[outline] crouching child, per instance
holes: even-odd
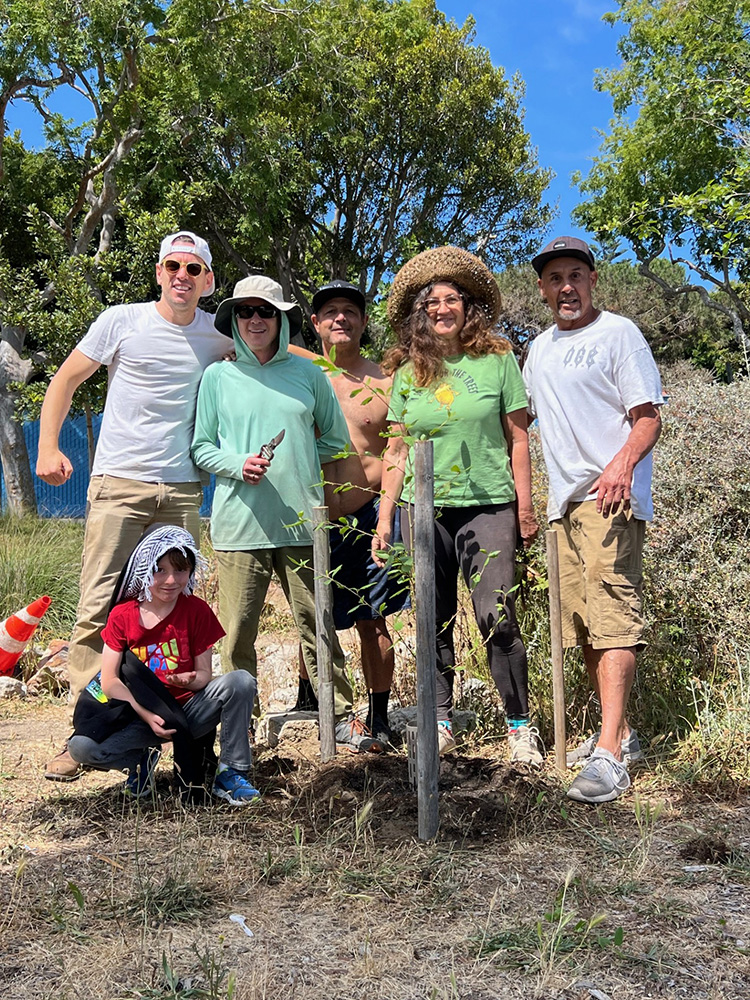
[[[74,720],[75,732],[67,745],[73,759],[92,768],[128,770],[125,794],[135,799],[153,795],[153,775],[164,742],[173,741],[177,774],[182,790],[189,792],[203,783],[215,764],[212,795],[238,806],[253,803],[260,794],[247,778],[252,763],[248,732],[256,690],[255,678],[246,671],[235,671],[212,679],[212,646],[225,632],[208,604],[193,594],[196,570],[203,561],[188,531],[165,524],[147,533],[136,546],[120,576],[102,635],[104,646],[99,675],[87,686],[76,706]],[[217,723],[220,724],[220,756],[217,764],[213,749]]]

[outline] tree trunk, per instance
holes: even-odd
[[[31,375],[32,362],[22,359],[8,342],[2,341],[0,345],[0,457],[4,478],[8,509],[14,515],[37,513],[37,507],[30,464],[22,424],[14,419],[18,394],[9,388],[9,383],[19,382],[25,383]]]

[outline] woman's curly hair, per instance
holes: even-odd
[[[415,298],[408,315],[396,331],[399,340],[386,354],[382,363],[382,370],[389,375],[408,361],[412,361],[415,385],[423,388],[447,373],[443,357],[441,339],[435,333],[424,306],[436,284],[449,284],[456,289],[464,302],[465,322],[458,336],[461,350],[473,358],[495,353],[501,355],[512,351],[512,346],[508,340],[496,334],[490,326],[485,311],[477,300],[455,282],[435,281],[422,288]]]

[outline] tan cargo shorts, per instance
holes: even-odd
[[[634,517],[630,511],[606,518],[596,511],[596,501],[590,500],[570,504],[563,518],[552,522],[551,527],[557,532],[559,557],[563,647],[568,648],[589,644],[595,649],[643,647],[642,586],[643,546],[645,534],[645,522]]]

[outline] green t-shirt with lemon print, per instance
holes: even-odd
[[[433,440],[434,447],[435,506],[476,506],[511,502],[516,498],[507,442],[501,420],[503,414],[526,408],[527,400],[521,372],[513,353],[491,354],[476,358],[464,355],[445,358],[446,374],[423,389],[415,385],[411,363],[405,363],[395,374],[388,416],[391,422],[404,424],[409,438]],[[406,502],[413,503],[414,497],[412,454],[410,449],[402,497]]]

